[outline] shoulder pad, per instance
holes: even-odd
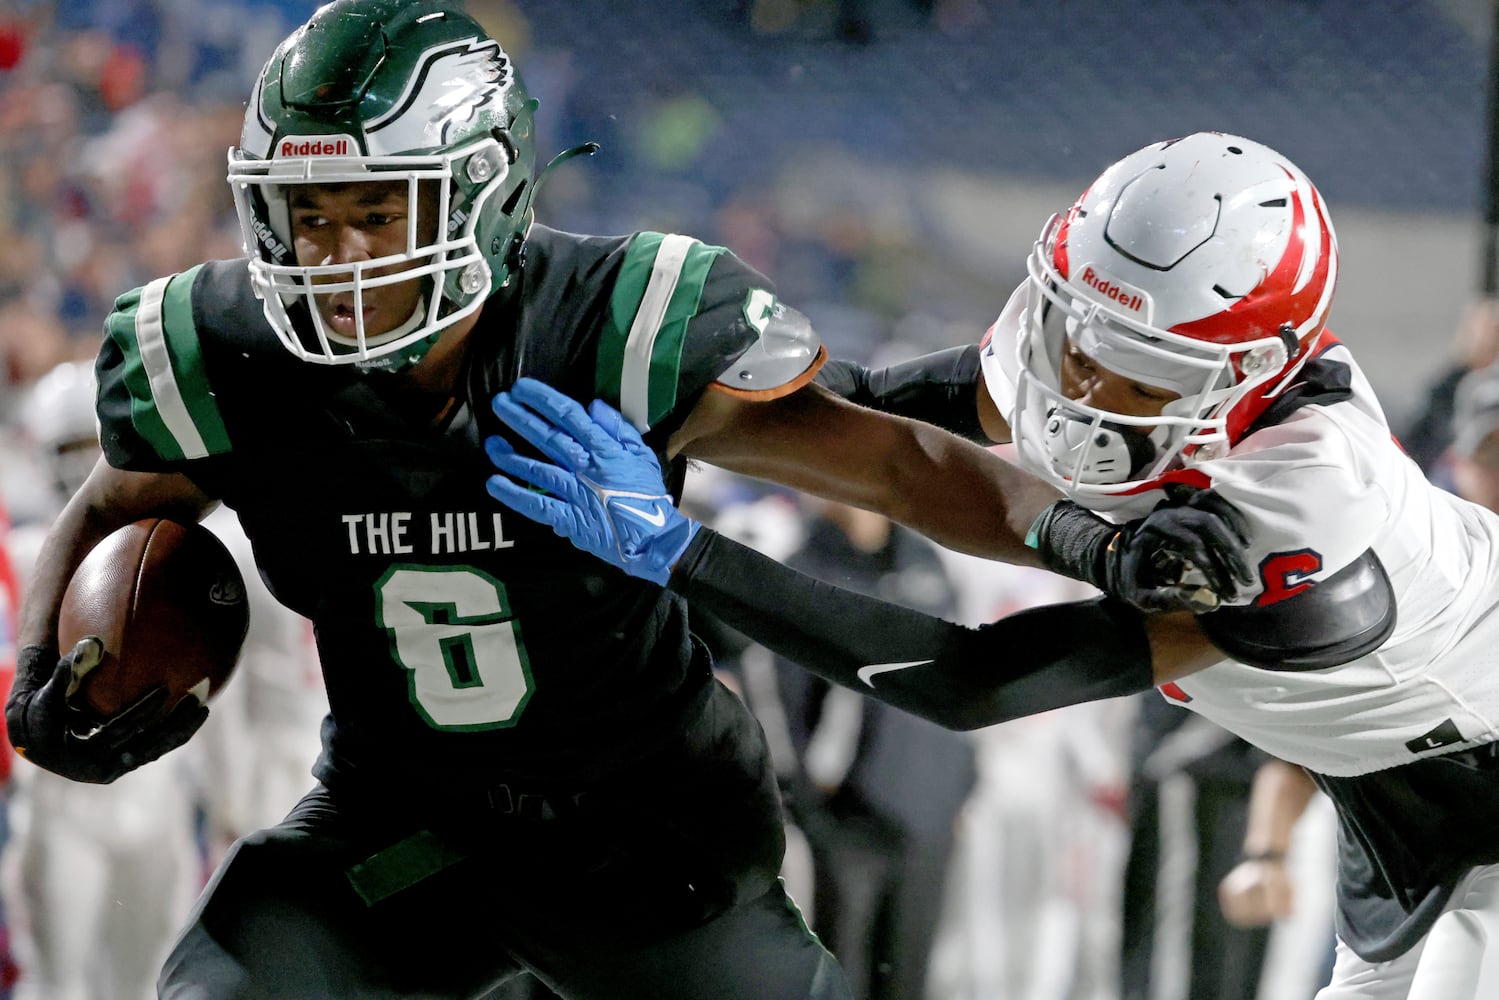
[[[792,382],[813,367],[821,350],[820,340],[806,316],[780,302],[768,292],[756,288],[750,292],[744,307],[745,320],[760,336],[718,377],[717,382],[727,388],[750,393],[780,388]]]
[[[1263,669],[1286,671],[1317,670],[1344,664],[1374,651],[1392,634],[1396,623],[1396,602],[1392,585],[1377,555],[1370,549],[1343,569],[1304,591],[1269,605],[1226,606],[1197,617],[1202,630],[1218,649],[1239,662]]]

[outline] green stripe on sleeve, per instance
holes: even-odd
[[[122,383],[129,402],[130,421],[136,433],[145,440],[160,457],[171,459],[181,458],[181,454],[170,434],[156,413],[145,368],[136,345],[135,331],[137,315],[145,288],[140,288],[117,298],[114,310],[105,321],[106,336],[113,341],[121,356],[117,378]],[[109,391],[109,381],[101,379],[100,392]]]
[[[195,459],[230,450],[229,438],[207,380],[192,314],[191,291],[200,265],[173,277],[158,279],[117,301],[115,310],[106,321],[106,332],[122,353],[122,380],[129,394],[131,421],[137,433],[165,460]]]
[[[688,325],[700,306],[703,288],[714,260],[725,251],[722,247],[708,246],[685,236],[642,232],[632,242],[616,280],[610,304],[610,322],[600,345],[596,382],[597,393],[607,399],[616,397],[621,411],[638,429],[646,430],[669,414],[676,403],[681,357]]]

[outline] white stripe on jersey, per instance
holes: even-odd
[[[172,277],[154,279],[143,288],[136,314],[135,335],[137,346],[149,383],[157,412],[187,459],[206,457],[208,450],[192,418],[172,370],[164,326],[162,308],[165,291]]]
[[[620,391],[621,411],[628,421],[642,431],[649,429],[649,389],[650,363],[655,343],[691,246],[697,241],[690,237],[676,234],[664,235],[656,254],[651,275],[628,334],[624,353]]]

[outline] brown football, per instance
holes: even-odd
[[[59,617],[59,649],[65,654],[81,637],[98,636],[105,647],[100,664],[86,675],[72,701],[106,719],[129,707],[158,685],[169,690],[164,712],[190,693],[205,701],[220,689],[233,672],[248,625],[248,606],[242,577],[232,556],[217,537],[200,525],[150,517],[125,526],[105,537],[81,562],[65,591]]]

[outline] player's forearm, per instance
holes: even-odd
[[[57,636],[58,608],[73,572],[91,548],[117,526],[81,500],[66,505],[51,527],[43,543],[23,597],[18,620],[18,645],[38,644],[55,647]]]
[[[23,599],[18,620],[18,645],[56,643],[58,609],[73,572],[90,550],[111,531],[147,516],[171,517],[188,524],[197,520],[214,504],[185,477],[177,474],[133,473],[114,469],[101,461],[75,496],[65,506],[47,533]]]
[[[742,403],[720,393],[706,393],[685,427],[673,438],[673,449],[736,472],[777,482],[798,490],[883,514],[954,550],[1025,565],[1041,565],[1036,552],[1023,544],[1027,529],[1045,507],[1060,496],[1056,490],[981,447],[931,425],[853,405],[816,385],[770,403]]]
[[[892,705],[952,729],[973,729],[1082,702],[1140,692],[1153,685],[1149,641],[1139,613],[1115,601],[1102,600],[1050,606],[1014,614],[975,630],[832,586],[803,575],[705,528],[678,562],[669,584],[695,607],[708,611],[756,641],[829,681],[869,694]]]
[[[979,384],[981,379],[979,346],[969,345],[936,352],[878,369],[868,369],[854,362],[830,360],[818,374],[817,381],[842,397],[860,405],[934,424],[979,444],[992,444],[980,423],[978,409]]]
[[[1315,783],[1300,766],[1272,758],[1260,767],[1253,782],[1243,850],[1246,857],[1275,858],[1283,856],[1288,849],[1293,829],[1316,791]]]

